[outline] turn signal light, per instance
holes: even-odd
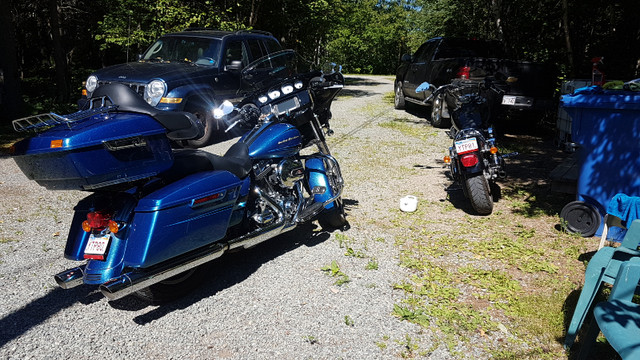
[[[451,159],[450,156],[444,156],[443,161],[445,162],[443,163],[449,164],[451,163]]]
[[[163,97],[162,99],[161,97],[160,103],[175,104],[181,103],[183,99],[181,98],[169,98]]]
[[[63,145],[63,140],[61,139],[57,139],[59,140],[52,140],[50,143],[50,148],[61,148]]]
[[[116,222],[112,220],[109,220],[108,225],[108,227],[111,233],[116,234],[118,233],[119,229],[119,224]]]
[[[492,154],[496,154],[498,152],[498,148],[494,146],[490,148],[490,153]]]

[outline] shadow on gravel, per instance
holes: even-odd
[[[95,289],[90,287],[81,286],[76,288],[66,290],[59,288],[54,289],[44,296],[34,300],[20,309],[8,315],[0,320],[0,347],[13,340],[18,338],[32,328],[37,326],[43,323],[52,316],[61,311],[72,306],[77,302],[84,304],[94,303],[103,299],[102,294]]]
[[[353,76],[345,76],[345,86],[340,92],[338,96],[341,97],[369,97],[378,94],[370,91],[359,89],[352,89],[351,87],[357,86],[361,87],[366,86],[372,86],[370,87],[386,84],[386,82],[378,81],[373,80],[375,79]]]
[[[317,225],[310,223],[306,223],[291,231],[269,240],[250,249],[226,254],[211,263],[211,279],[205,282],[193,292],[173,302],[152,308],[149,312],[138,316],[133,319],[136,324],[145,325],[161,318],[177,310],[184,309],[206,298],[211,297],[224,290],[244,281],[264,264],[276,258],[301,246],[313,247],[329,239],[330,235],[327,231],[314,231]],[[133,296],[129,296],[122,299],[108,303],[114,308],[127,311],[139,311],[151,305]],[[353,206],[356,201],[344,199],[345,206]]]

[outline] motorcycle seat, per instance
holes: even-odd
[[[252,162],[248,152],[248,146],[241,142],[231,146],[224,156],[215,155],[202,150],[188,149],[174,150],[174,162],[172,167],[163,174],[163,178],[170,180],[184,177],[188,175],[203,171],[222,170],[228,171],[241,179],[245,178],[249,173],[252,166]]]

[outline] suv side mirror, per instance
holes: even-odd
[[[405,54],[401,57],[401,61],[403,62],[407,62],[408,63],[412,61],[412,56],[409,54]]]
[[[242,61],[238,60],[233,60],[231,63],[231,64],[225,66],[225,70],[228,71],[238,71],[242,69]]]

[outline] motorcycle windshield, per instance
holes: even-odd
[[[300,73],[307,72],[311,69],[311,64],[303,59],[293,50],[283,50],[278,52],[272,53],[257,60],[245,67],[242,71],[242,77],[243,81],[256,89],[261,89],[266,88],[285,79]]]

